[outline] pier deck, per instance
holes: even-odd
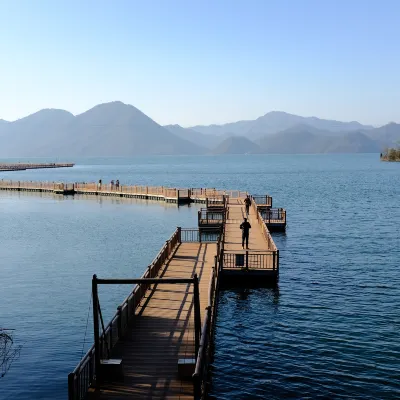
[[[250,278],[255,274],[265,278],[276,278],[278,273],[277,254],[277,249],[253,200],[247,218],[251,225],[249,237],[249,249],[242,248],[242,233],[239,228],[243,220],[246,216],[245,207],[243,199],[229,199],[228,206],[228,218],[225,225],[225,232],[223,262],[223,276],[237,279]]]
[[[194,399],[193,384],[191,380],[180,379],[178,375],[178,359],[195,359],[195,349],[193,307],[193,286],[186,284],[166,284],[156,286],[146,292],[145,296],[136,311],[137,317],[125,337],[117,343],[112,353],[112,358],[122,358],[124,369],[124,381],[119,383],[103,383],[100,388],[100,399],[130,399],[134,398],[147,399]],[[159,278],[191,278],[196,272],[199,278],[201,320],[204,320],[204,310],[208,302],[208,287],[217,249],[215,243],[180,243],[171,258],[159,272]]]

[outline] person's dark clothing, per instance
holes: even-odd
[[[251,202],[250,198],[247,197],[244,201],[246,209],[246,213],[249,214],[249,208],[251,204]]]
[[[242,231],[242,247],[244,247],[244,244],[246,240],[246,247],[248,248],[249,235],[249,231],[251,227],[250,223],[248,221],[244,221],[240,226],[240,228]]]

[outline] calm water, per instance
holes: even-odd
[[[218,312],[212,394],[219,399],[286,398],[400,398],[400,273],[398,269],[400,257],[400,164],[379,163],[377,155],[284,155],[263,156],[199,157],[163,157],[74,160],[80,164],[72,169],[1,173],[0,179],[85,181],[118,179],[123,183],[239,189],[272,194],[275,206],[287,207],[289,221],[286,235],[273,235],[281,254],[279,289],[231,289],[222,291]],[[196,207],[179,207],[135,200],[67,198],[61,199],[48,195],[0,192],[0,289],[0,326],[14,327],[17,341],[23,344],[21,356],[4,378],[0,378],[0,399],[66,399],[67,375],[81,357],[89,304],[91,275],[119,277],[139,276],[177,225],[189,227],[196,225]],[[100,300],[108,320],[129,289],[129,287],[100,291]],[[85,342],[92,343],[90,322]]]

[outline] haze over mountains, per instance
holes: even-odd
[[[172,155],[185,154],[189,155],[208,154],[303,153],[340,153],[363,152],[381,152],[385,146],[392,146],[400,137],[400,124],[392,123],[379,128],[363,125],[357,122],[344,122],[320,119],[313,117],[302,117],[282,112],[271,112],[253,121],[241,121],[221,125],[199,126],[184,128],[178,125],[161,126],[133,106],[118,102],[113,102],[98,105],[77,116],[63,110],[45,109],[14,122],[0,121],[0,157],[62,157],[95,156],[120,156],[168,154]]]

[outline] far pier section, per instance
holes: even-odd
[[[32,169],[40,169],[63,168],[72,167],[76,164],[72,163],[0,163],[0,172],[11,171],[18,171]]]

